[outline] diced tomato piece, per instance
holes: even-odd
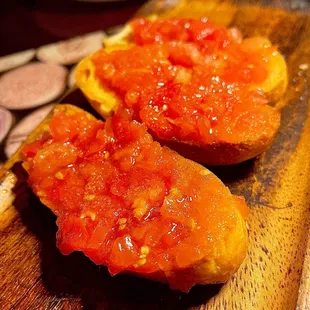
[[[59,228],[57,235],[57,245],[63,254],[67,255],[76,250],[83,250],[86,245],[88,238],[88,234],[85,225],[84,221],[78,217],[68,215],[67,217],[62,217],[57,220],[57,224]]]
[[[23,155],[23,156],[28,157],[34,157],[38,151],[42,148],[42,141],[40,140],[38,141],[36,141],[30,144],[25,145],[22,151]]]
[[[69,117],[63,112],[59,112],[52,118],[49,124],[52,137],[57,141],[59,141],[63,142],[72,140],[73,138],[77,136],[78,132],[77,124],[75,123],[74,119]]]
[[[111,248],[110,264],[114,270],[117,268],[119,272],[125,269],[131,265],[138,261],[139,257],[138,249],[136,245],[129,235],[125,235],[121,237],[118,237],[113,243],[112,250]]]

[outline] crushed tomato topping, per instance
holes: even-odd
[[[57,235],[58,246],[64,255],[76,250],[82,251],[96,263],[106,265],[111,273],[115,274],[125,270],[146,274],[157,272],[163,277],[169,274],[172,287],[187,290],[195,283],[180,283],[171,276],[173,269],[186,267],[203,257],[214,254],[218,240],[222,240],[235,227],[238,211],[245,217],[248,211],[243,199],[232,196],[229,191],[212,173],[200,166],[182,158],[175,153],[153,141],[145,126],[130,120],[127,115],[116,115],[104,123],[83,112],[67,114],[63,112],[56,112],[49,124],[49,131],[36,141],[23,147],[24,165],[29,174],[29,183],[34,191],[47,206],[58,216],[57,223],[59,229]]]
[[[251,128],[255,128],[256,135],[267,129],[277,116],[266,104],[267,100],[264,94],[252,86],[261,84],[268,76],[268,65],[267,56],[275,51],[275,47],[262,45],[259,39],[248,42],[242,40],[242,34],[235,28],[228,29],[213,24],[206,19],[197,20],[185,19],[157,20],[153,22],[146,19],[137,19],[130,24],[133,30],[132,40],[136,45],[124,50],[109,52],[100,49],[91,59],[96,68],[95,74],[98,79],[117,93],[123,100],[123,107],[130,110],[136,120],[141,121],[160,139],[185,141],[195,144],[208,144],[220,140],[233,143],[246,138]]]

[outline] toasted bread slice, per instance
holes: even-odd
[[[108,120],[104,126],[92,116],[76,107],[68,105],[57,106],[49,119],[36,129],[22,149],[24,165],[29,174],[29,184],[41,201],[58,216],[57,222],[59,229],[57,236],[59,249],[66,255],[74,251],[82,251],[97,264],[106,264],[112,274],[123,272],[158,281],[168,283],[172,289],[187,291],[194,285],[225,282],[238,269],[246,254],[247,246],[247,234],[245,220],[249,212],[243,198],[234,196],[214,174],[198,164],[184,158],[173,151],[153,141],[143,125],[125,120],[118,115]],[[124,189],[126,178],[133,176],[141,177],[140,165],[149,177],[156,169],[154,181],[134,182],[134,178],[128,183],[129,187]],[[104,176],[114,172],[112,187],[108,186],[109,181],[96,183],[100,178],[100,168]],[[155,212],[150,218],[141,211],[142,201],[146,201],[149,209]],[[106,210],[99,200],[111,194],[116,199],[109,203]],[[84,130],[73,129],[70,117],[83,126]],[[145,151],[139,155],[134,149],[140,142]],[[96,143],[101,139],[106,142],[109,152],[102,148],[102,143]],[[92,167],[96,167],[96,177],[92,178],[94,171]],[[122,196],[117,197],[119,189],[123,191]],[[127,238],[126,243],[122,245],[122,237]],[[171,172],[164,168],[167,163]],[[165,186],[167,190],[161,191],[161,186]],[[118,209],[121,198],[122,209]],[[117,187],[116,179],[122,187]],[[111,240],[104,245],[103,240]],[[131,253],[125,251],[127,245]],[[112,136],[114,141],[105,138]],[[99,134],[93,133],[95,127]],[[84,193],[80,187],[83,182]],[[92,188],[92,195],[87,191]],[[160,185],[162,177],[165,182]],[[167,229],[171,223],[172,230]],[[175,229],[178,235],[173,236]],[[111,147],[111,143],[115,143],[115,147]],[[83,143],[85,137],[87,145]]]
[[[238,163],[248,159],[252,158],[265,151],[271,143],[279,127],[280,119],[278,112],[270,107],[266,106],[261,112],[265,116],[266,128],[254,134],[245,135],[237,141],[225,140],[219,140],[215,142],[203,145],[178,139],[169,140],[162,139],[164,143],[170,146],[188,158],[210,165],[224,165]],[[244,50],[257,53],[262,52],[268,61],[267,72],[267,78],[259,85],[253,84],[250,88],[254,90],[259,89],[263,91],[270,101],[276,101],[281,97],[287,86],[287,77],[286,64],[282,55],[274,49],[272,49],[270,41],[266,38],[259,37],[247,38],[241,43]],[[78,66],[76,72],[76,76],[77,84],[93,106],[102,116],[106,118],[112,115],[117,108],[122,102],[123,98],[108,86],[99,81],[95,74],[96,68],[92,60],[93,54],[82,61]],[[123,32],[115,36],[106,39],[104,52],[108,54],[118,50],[125,50],[130,49],[134,46],[132,42],[132,33],[130,25],[126,25]],[[153,135],[160,141],[162,137],[156,135],[156,131]]]
[[[218,141],[217,143],[207,144],[202,146],[198,144],[179,141],[170,141],[164,140],[161,142],[179,153],[183,156],[192,160],[208,165],[226,165],[239,163],[249,159],[253,158],[267,150],[274,138],[280,125],[280,115],[273,107],[266,106],[264,110],[268,127],[263,131],[257,132],[253,136],[249,131],[249,135],[242,140],[237,142],[225,141]],[[110,117],[121,103],[122,99],[114,92],[107,88],[104,88],[94,75],[95,67],[91,60],[91,57],[88,57],[79,64],[76,77],[79,86],[94,108],[105,118]],[[160,141],[160,137],[154,136]],[[265,89],[268,88],[268,82]]]

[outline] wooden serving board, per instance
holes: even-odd
[[[120,275],[112,278],[104,266],[97,266],[81,253],[75,253],[68,256],[61,255],[55,245],[56,228],[54,215],[36,199],[26,184],[27,176],[18,162],[18,154],[9,161],[0,172],[4,175],[0,184],[0,309],[178,309],[296,309],[310,309],[309,277],[310,251],[308,239],[310,211],[310,69],[310,17],[305,15],[258,7],[230,7],[226,2],[217,3],[213,8],[226,12],[224,22],[234,24],[241,28],[247,35],[260,34],[269,36],[273,43],[278,45],[287,58],[290,79],[289,88],[285,97],[277,106],[282,109],[281,129],[276,139],[268,151],[257,159],[233,166],[212,169],[234,193],[245,196],[252,211],[248,221],[250,243],[247,257],[238,272],[226,284],[201,286],[194,287],[188,294],[172,291],[165,285],[125,275]],[[65,98],[66,102],[90,109],[80,92],[74,90]],[[166,13],[161,2],[154,2],[143,10],[159,10]],[[11,172],[5,171],[12,166]],[[199,8],[195,12],[202,12]]]

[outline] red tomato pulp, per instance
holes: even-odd
[[[241,33],[236,29],[227,29],[213,24],[205,19],[199,20],[182,19],[149,21],[145,19],[137,19],[130,24],[133,30],[133,41],[136,45],[124,50],[109,52],[102,50],[96,53],[91,59],[96,67],[96,75],[99,80],[113,90],[123,99],[123,108],[129,109],[135,119],[144,123],[156,137],[163,140],[175,140],[198,145],[205,145],[220,141],[234,143],[247,139],[250,131],[254,136],[260,134],[263,130],[268,131],[270,125],[278,116],[273,109],[266,105],[267,101],[264,94],[260,91],[253,89],[253,85],[261,84],[268,75],[268,62],[266,56],[274,51],[274,47],[255,47],[243,44]]]
[[[57,222],[58,227],[57,242],[62,253],[68,254],[76,250],[83,251],[94,263],[107,265],[112,275],[124,271],[132,271],[142,275],[154,274],[154,278],[164,279],[168,276],[171,287],[187,291],[194,283],[194,279],[187,282],[179,281],[173,277],[173,270],[187,267],[202,257],[213,256],[218,242],[235,227],[239,212],[246,217],[248,210],[243,199],[232,196],[227,188],[212,174],[202,167],[183,158],[166,148],[162,148],[146,131],[146,127],[134,121],[129,121],[126,115],[116,115],[105,123],[97,120],[83,112],[68,115],[62,112],[57,112],[50,121],[48,133],[39,140],[23,147],[24,165],[29,174],[29,183],[34,191],[40,198],[58,217]]]

